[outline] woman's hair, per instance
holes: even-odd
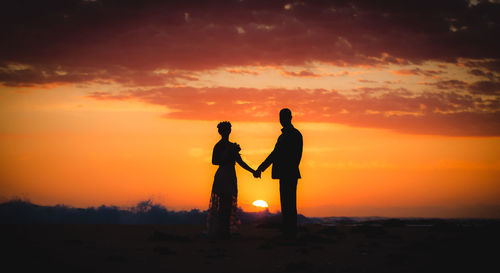
[[[228,135],[231,131],[231,123],[228,121],[222,121],[224,122],[220,122],[217,126],[219,134],[224,135]]]

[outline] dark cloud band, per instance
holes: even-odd
[[[68,75],[62,81],[88,81],[103,75],[99,71],[127,71],[132,82],[142,82],[141,78],[159,68],[179,70],[202,70],[228,66],[263,65],[299,65],[313,61],[325,62],[341,65],[359,65],[420,63],[431,60],[454,62],[461,58],[471,59],[470,65],[483,66],[488,70],[497,71],[495,64],[500,63],[500,4],[483,1],[473,5],[463,1],[448,0],[438,1],[421,0],[405,1],[309,1],[297,2],[259,0],[245,1],[159,1],[155,0],[133,1],[99,0],[95,1],[71,0],[34,1],[4,0],[0,5],[0,67],[7,69],[9,64],[29,65],[34,68],[19,77],[2,75],[0,81],[12,84],[46,81],[59,81],[61,77],[45,77],[62,70]],[[413,71],[420,74],[426,71]]]

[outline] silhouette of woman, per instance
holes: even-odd
[[[213,151],[212,164],[220,166],[215,175],[211,195],[207,221],[208,233],[209,237],[224,238],[229,238],[230,234],[230,227],[234,227],[237,221],[236,213],[237,211],[237,180],[235,170],[235,162],[245,169],[254,174],[256,171],[249,167],[242,159],[239,153],[241,149],[237,143],[233,143],[229,141],[229,135],[231,131],[231,123],[225,120],[217,125],[218,131],[221,136],[221,140],[215,145]]]

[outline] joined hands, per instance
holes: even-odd
[[[261,178],[261,171],[259,170],[255,170],[253,173],[254,178]]]

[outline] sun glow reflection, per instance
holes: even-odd
[[[267,202],[262,200],[257,200],[252,203],[252,204],[257,207],[267,208],[268,206]]]

